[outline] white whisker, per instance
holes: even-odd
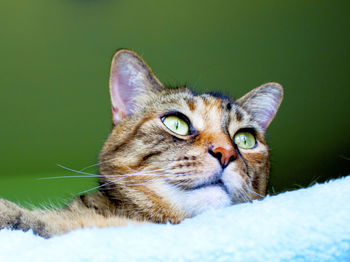
[[[163,160],[152,160],[153,163],[160,162],[173,162],[184,161],[188,162],[188,161],[192,162],[194,161],[198,161],[197,159],[195,160],[190,159],[186,160],[178,159],[167,159]],[[102,164],[110,162],[114,160],[118,159],[118,157],[110,159],[109,160],[103,161],[93,164],[87,166],[81,169],[80,171],[83,171],[92,167],[98,166]]]
[[[262,198],[266,197],[258,193],[253,190],[248,186],[246,188],[247,192],[248,190],[251,194],[252,193]]]
[[[106,185],[114,183],[111,181],[108,182],[101,185],[99,185],[90,189],[83,191],[80,192],[79,195],[89,192],[93,190],[98,189]]]
[[[98,166],[102,164],[110,162],[119,158],[117,157],[115,158],[114,158],[104,161],[99,162],[95,164],[90,165],[81,169],[80,171],[82,171],[88,169],[92,167]]]
[[[84,172],[83,172],[69,168],[59,164],[56,165],[58,166],[69,171],[71,171],[76,173],[88,175],[93,176],[93,177],[98,176],[98,175],[90,173]]]
[[[100,177],[99,175],[93,176],[77,176],[74,175],[70,176],[62,176],[50,177],[46,177],[38,178],[38,180],[42,180],[55,179],[70,178],[87,178]]]

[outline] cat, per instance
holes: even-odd
[[[265,197],[269,173],[269,156],[268,149],[264,136],[266,129],[274,117],[283,99],[283,88],[278,83],[268,83],[254,89],[236,101],[222,95],[214,93],[196,94],[187,87],[175,88],[167,88],[161,83],[141,57],[131,50],[123,49],[116,52],[112,61],[110,75],[110,93],[112,105],[113,128],[99,155],[99,191],[79,196],[63,209],[51,210],[28,210],[6,200],[0,200],[0,229],[7,228],[27,231],[31,229],[34,233],[46,238],[68,232],[77,228],[92,227],[123,226],[129,224],[162,223],[169,222],[175,224],[208,210],[224,207]]]

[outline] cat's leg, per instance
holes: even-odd
[[[79,228],[108,227],[116,227],[125,226],[130,224],[137,225],[150,223],[146,221],[140,221],[121,216],[109,214],[109,215],[98,214],[94,208],[90,208],[83,204],[79,197],[64,209],[50,210],[43,210],[37,209],[32,211],[22,208],[15,204],[4,199],[0,199],[0,230],[6,228],[14,230],[20,230],[27,231],[31,229],[33,233],[41,236],[45,238],[66,233]]]
[[[27,231],[32,229],[33,233],[41,236],[45,238],[51,237],[52,233],[50,233],[49,227],[45,221],[41,219],[41,217],[29,210],[22,208],[15,204],[4,199],[0,199],[0,230],[5,228],[15,230],[20,230]]]
[[[30,210],[21,207],[9,201],[0,198],[0,230],[5,228],[13,230],[20,230],[25,231],[32,230],[34,234],[36,234],[45,238],[48,238],[54,235],[58,235],[63,234],[78,228],[87,227],[100,227],[109,226],[111,225],[105,222],[106,218],[81,205],[79,201],[73,201],[67,208],[54,210],[42,210],[38,209]]]

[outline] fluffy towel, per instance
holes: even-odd
[[[268,196],[263,200],[210,211],[191,219],[186,220],[178,225],[155,225],[131,226],[119,228],[89,229],[82,229],[46,240],[27,232],[4,230],[0,231],[0,261],[115,261],[270,261],[350,261],[350,176],[321,184],[317,184],[309,188],[284,193],[274,196]]]

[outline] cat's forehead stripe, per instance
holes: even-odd
[[[235,118],[237,122],[241,122],[243,119],[243,115],[239,108],[237,106],[235,109]]]
[[[191,111],[194,111],[196,108],[196,100],[194,98],[186,97],[184,99],[186,103],[186,104]]]
[[[189,118],[193,125],[198,131],[213,132],[217,133],[219,130],[227,135],[232,136],[239,129],[247,125],[252,126],[255,122],[250,119],[250,115],[236,103],[231,101],[225,97],[220,97],[209,94],[194,95],[193,93],[185,92],[182,91],[176,94],[178,95],[172,97],[173,99],[172,103],[181,106],[184,111],[179,108]]]
[[[194,109],[192,112],[192,124],[193,124],[195,128],[200,130],[204,128],[206,119],[203,118],[203,114],[205,111],[206,107],[203,102],[203,100],[198,98],[199,97],[195,97],[196,103],[195,111]]]
[[[201,96],[197,96],[196,99],[197,104],[196,109],[193,113],[192,116],[193,125],[197,128],[201,130],[216,132],[221,125],[222,113],[221,103],[220,99],[213,98],[207,95],[203,95]]]
[[[228,114],[234,110],[234,103],[232,103],[227,99],[223,99],[220,97],[210,95],[212,94],[207,94],[195,95],[181,92],[179,97],[175,100],[175,104],[182,104],[183,107],[186,108],[187,113],[194,127],[200,131],[213,132],[217,132],[221,129],[225,129],[226,125],[228,118],[229,120]],[[227,108],[227,104],[230,104],[230,109]]]

